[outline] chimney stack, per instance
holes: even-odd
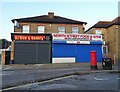
[[[54,18],[54,12],[48,12],[48,17],[50,18]]]

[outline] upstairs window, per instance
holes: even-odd
[[[45,27],[43,26],[38,26],[38,33],[44,33],[45,31]]]
[[[79,32],[78,28],[79,27],[72,27],[72,34],[78,34],[78,30]]]
[[[60,33],[64,34],[65,32],[65,27],[63,26],[59,26],[58,29],[59,33]]]
[[[23,33],[29,33],[29,27],[30,29],[29,25],[23,25]]]
[[[102,34],[101,30],[96,30],[96,34]]]

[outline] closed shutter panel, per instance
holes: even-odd
[[[50,44],[48,43],[41,43],[43,44],[38,44],[38,62],[37,63],[45,64],[46,63],[50,63],[50,53],[51,55],[50,50]]]
[[[16,41],[15,46],[15,52],[14,50],[15,54],[14,52],[15,57],[14,60],[15,62],[13,63],[20,64],[26,64],[31,63],[32,64],[36,63],[36,44],[28,43],[17,43]]]
[[[77,50],[76,58],[76,62],[89,62],[90,60],[90,51],[96,51],[97,58],[97,62],[101,62],[102,60],[102,54],[101,45],[76,45],[77,49],[76,52]]]
[[[47,42],[33,41],[15,41],[15,44],[14,57],[15,55],[14,59],[14,63],[17,64],[37,64],[50,63],[51,52],[50,43],[51,42]]]

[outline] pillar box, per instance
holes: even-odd
[[[90,61],[91,69],[97,69],[97,62],[96,55],[96,51],[90,51]]]

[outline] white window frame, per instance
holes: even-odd
[[[30,30],[30,26],[28,25],[23,25],[22,28],[23,33],[29,33],[30,32],[29,28]]]
[[[96,30],[96,34],[102,34],[102,30]]]
[[[38,26],[37,29],[38,33],[45,33],[45,26]]]
[[[78,34],[79,29],[77,28],[79,27],[75,26],[73,27],[72,28],[72,34]]]
[[[104,54],[108,53],[108,46],[107,45],[103,45],[102,48],[102,53]],[[105,52],[104,50],[105,47]]]
[[[58,29],[59,33],[64,34],[65,32],[65,27],[63,26],[59,26]]]

